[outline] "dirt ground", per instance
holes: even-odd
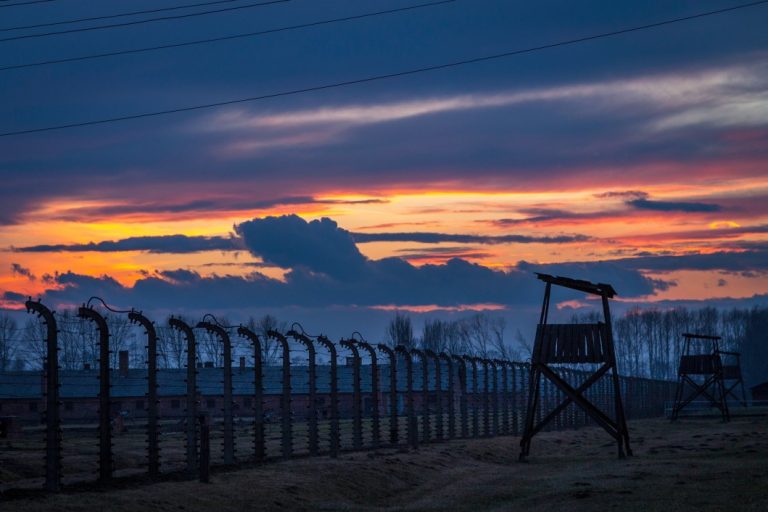
[[[768,417],[738,417],[727,425],[714,418],[686,419],[673,424],[663,419],[631,422],[630,428],[635,456],[618,461],[613,443],[601,429],[587,428],[575,431],[542,433],[534,439],[529,463],[517,462],[518,438],[508,437],[434,444],[406,453],[393,450],[347,454],[336,460],[325,457],[272,463],[256,468],[213,473],[211,483],[177,482],[131,484],[118,488],[15,499],[0,503],[0,511],[118,511],[308,510],[383,511],[406,510],[494,510],[565,511],[581,510],[666,511],[768,511]]]

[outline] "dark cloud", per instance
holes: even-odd
[[[413,242],[430,244],[447,242],[452,243],[504,244],[509,243],[531,243],[562,244],[588,241],[592,238],[581,234],[573,235],[543,236],[509,235],[494,236],[490,235],[473,235],[451,234],[428,232],[373,233],[362,233],[357,232],[351,233],[356,243],[382,242]]]
[[[304,205],[335,205],[378,204],[387,203],[387,200],[374,198],[354,200],[328,199],[318,199],[311,196],[290,196],[273,199],[261,200],[245,200],[235,199],[231,197],[215,198],[177,203],[166,201],[155,203],[136,203],[74,208],[58,215],[57,219],[70,220],[80,220],[92,218],[137,214],[167,214],[197,212],[265,210],[281,206]]]
[[[599,198],[618,198],[626,200],[630,200],[643,199],[648,197],[650,195],[646,192],[637,190],[630,190],[626,191],[609,191],[607,192],[594,194],[594,197]]]
[[[13,262],[15,263],[11,263],[11,270],[12,274],[21,276],[25,277],[31,281],[36,280],[36,276],[33,274],[29,268],[23,267],[21,264]]]
[[[241,241],[236,237],[169,235],[149,236],[132,237],[115,241],[104,241],[96,243],[92,242],[85,244],[68,244],[40,245],[12,248],[17,252],[87,252],[91,251],[102,252],[142,251],[154,253],[187,253],[216,250],[227,251],[244,249]]]
[[[358,249],[352,236],[349,232],[338,227],[336,222],[328,218],[308,222],[297,215],[288,215],[277,217],[269,217],[247,221],[235,226],[236,233],[241,236],[246,247],[254,254],[261,257],[265,262],[284,268],[305,268],[313,272],[319,272],[332,277],[346,279],[355,277],[363,271],[368,261]]]
[[[26,301],[28,297],[16,292],[10,291],[5,291],[2,295],[3,300],[17,302],[21,302]]]
[[[697,213],[704,212],[716,212],[722,210],[721,206],[714,204],[694,202],[670,201],[661,201],[645,199],[634,199],[626,202],[627,204],[635,208],[643,210],[648,210],[664,212],[672,212],[672,211]]]
[[[541,287],[532,272],[541,270],[568,275],[576,278],[613,282],[626,297],[647,295],[670,286],[667,282],[645,278],[641,273],[610,262],[554,265],[536,265],[523,262],[509,271],[494,270],[459,258],[451,258],[443,264],[428,264],[417,267],[400,258],[368,259],[360,253],[351,234],[327,218],[308,222],[297,215],[252,219],[234,227],[247,248],[266,262],[289,270],[282,281],[255,272],[247,276],[214,275],[205,276],[187,269],[158,272],[141,278],[131,287],[122,286],[109,276],[91,277],[68,272],[54,276],[57,288],[47,292],[46,297],[57,302],[80,301],[83,296],[98,295],[116,297],[110,301],[142,307],[195,309],[214,304],[218,307],[281,307],[294,306],[309,307],[403,305],[435,305],[449,307],[478,303],[530,306]],[[578,293],[564,292],[566,298],[580,297]]]
[[[482,222],[500,226],[508,226],[524,224],[533,224],[553,221],[570,220],[589,220],[600,219],[620,215],[625,212],[607,211],[602,211],[583,213],[573,212],[560,209],[542,208],[528,208],[518,210],[518,212],[527,216],[520,218],[504,218],[487,221]]]
[[[670,256],[648,256],[625,258],[615,260],[616,264],[631,269],[663,272],[681,270],[723,270],[735,272],[752,271],[768,272],[768,249],[735,252],[731,251],[722,251],[711,253],[690,254]]]
[[[368,262],[353,280],[316,273],[303,266],[288,272],[283,282],[258,273],[242,276],[219,275],[205,276],[185,270],[172,271],[139,279],[132,287],[122,286],[108,276],[94,277],[78,275],[68,272],[57,276],[58,288],[47,291],[44,299],[57,303],[77,304],[92,295],[102,296],[112,304],[149,309],[203,310],[209,308],[318,307],[365,307],[385,305],[437,305],[443,307],[454,307],[467,304],[488,303],[526,307],[534,306],[540,301],[541,285],[532,272],[536,270],[553,271],[578,278],[607,281],[613,283],[623,297],[649,295],[656,289],[667,287],[666,283],[645,278],[638,272],[610,264],[554,267],[543,265],[523,264],[507,272],[495,270],[459,259],[452,259],[443,264],[429,264],[417,267],[399,258],[388,258]],[[562,291],[557,298],[565,300],[582,297],[578,292]]]

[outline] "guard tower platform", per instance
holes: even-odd
[[[720,410],[723,421],[730,421],[730,416],[727,401],[727,394],[724,381],[724,367],[722,363],[721,355],[726,353],[719,350],[720,337],[711,335],[688,333],[683,333],[683,350],[680,360],[674,406],[671,415],[671,421],[676,420],[682,410],[700,396],[706,398],[712,406]],[[692,388],[686,396],[686,387]],[[709,344],[711,348],[705,349]]]
[[[632,454],[621,394],[612,333],[609,300],[615,296],[616,292],[611,285],[537,273],[537,277],[546,284],[540,319],[537,328],[531,362],[528,400],[523,435],[521,442],[520,461],[525,460],[530,453],[531,439],[573,402],[616,440],[619,458]],[[551,293],[553,285],[594,295],[601,297],[603,322],[580,324],[548,324]],[[611,380],[614,415],[610,416],[588,398],[587,391],[605,376]],[[565,398],[540,420],[536,421],[541,399],[542,376],[550,381],[561,391]],[[570,368],[581,365],[594,370],[581,384],[572,385],[559,375],[555,365],[566,365]]]

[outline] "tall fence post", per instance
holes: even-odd
[[[190,478],[194,478],[198,473],[199,469],[198,464],[198,441],[197,388],[196,351],[196,341],[193,330],[187,323],[180,319],[172,317],[169,320],[169,326],[181,332],[186,339],[187,345],[187,375],[186,382],[187,386],[186,393],[186,451],[187,473]]]
[[[25,302],[27,313],[36,313],[46,327],[46,356],[45,361],[46,391],[45,397],[46,401],[45,420],[46,424],[45,439],[46,448],[45,455],[45,489],[52,492],[58,492],[61,488],[62,433],[60,415],[60,391],[58,357],[58,333],[57,324],[53,312],[39,302],[34,302],[30,299]]]
[[[200,432],[200,456],[199,481],[203,483],[208,483],[210,479],[210,425],[205,415],[201,414],[198,419]]]
[[[512,435],[515,436],[519,435],[519,404],[520,406],[519,393],[520,390],[518,384],[522,375],[522,371],[520,371],[518,364],[513,362],[514,363],[510,363],[511,377],[511,386],[512,418]]]
[[[160,473],[160,460],[158,410],[157,357],[157,335],[153,323],[140,312],[133,310],[128,313],[129,322],[143,326],[147,339],[147,386],[147,439],[148,461],[148,474],[152,477],[157,477]]]
[[[228,332],[219,325],[209,322],[201,321],[195,327],[204,329],[210,333],[216,335],[223,345],[223,361],[224,365],[223,372],[223,421],[223,456],[224,464],[231,465],[235,463],[235,456],[233,414],[232,358],[231,341]]]
[[[463,355],[465,360],[470,363],[472,370],[472,437],[479,437],[479,413],[478,396],[477,398],[478,390],[477,359],[471,356]]]
[[[415,409],[413,383],[413,367],[411,355],[406,346],[399,345],[394,349],[404,357],[406,372],[406,400],[408,435],[408,443],[413,449],[418,448],[418,443],[417,422],[415,414]]]
[[[430,441],[431,426],[430,425],[429,398],[429,373],[428,369],[429,363],[428,359],[422,351],[417,349],[412,349],[410,352],[420,358],[421,362],[422,384],[422,441],[426,443]]]
[[[339,452],[340,444],[339,408],[338,397],[337,355],[335,346],[327,337],[320,335],[316,340],[321,344],[330,352],[330,428],[329,433],[330,437],[329,446],[331,457],[337,457]]]
[[[491,381],[492,385],[491,406],[491,435],[499,435],[499,407],[498,394],[499,390],[498,385],[498,368],[494,360],[487,359],[486,362],[486,368],[490,368],[492,370]]]
[[[92,321],[96,324],[99,335],[99,464],[99,481],[105,482],[111,479],[113,467],[112,452],[111,411],[111,401],[109,331],[105,318],[91,308],[84,305],[79,308],[78,317]]]
[[[380,417],[379,394],[379,384],[378,363],[375,348],[365,341],[357,341],[359,346],[368,352],[371,360],[371,397],[372,419],[372,446],[375,450],[380,444]]]
[[[458,377],[461,390],[459,398],[460,424],[461,437],[465,438],[469,437],[468,411],[467,394],[468,383],[467,380],[466,361],[461,355],[451,355],[453,360],[458,363]]]
[[[426,357],[434,361],[435,369],[435,407],[436,419],[435,423],[436,437],[437,441],[442,441],[444,437],[443,431],[444,427],[442,401],[442,383],[441,362],[437,355],[432,350],[423,350]]]
[[[483,368],[483,435],[488,438],[491,434],[491,410],[490,385],[489,364],[489,360],[479,358],[478,362],[482,364]]]
[[[389,408],[389,417],[390,443],[397,446],[398,440],[398,405],[397,382],[397,357],[395,352],[390,347],[378,343],[377,348],[388,356],[389,360],[390,383],[389,390],[390,405]]]
[[[362,413],[361,380],[360,371],[361,359],[354,340],[350,340],[342,339],[339,344],[351,351],[353,355],[353,447],[354,451],[362,449],[363,442],[362,437]]]
[[[290,348],[286,337],[277,331],[269,330],[267,333],[268,337],[274,338],[281,344],[282,350],[282,389],[280,402],[281,414],[281,454],[283,458],[289,458],[292,454],[293,450],[292,427],[291,385],[290,358]]]
[[[510,433],[509,414],[509,399],[508,376],[508,364],[507,360],[498,359],[494,360],[496,365],[501,371],[501,428],[500,432],[507,435]]]
[[[291,329],[286,334],[294,339],[306,347],[308,355],[308,392],[307,415],[308,437],[308,448],[309,454],[313,456],[318,454],[318,426],[317,403],[316,380],[316,352],[312,340],[304,334]]]
[[[447,393],[446,391],[447,401],[448,429],[447,435],[449,440],[455,438],[455,417],[454,394],[454,376],[452,360],[450,356],[444,353],[439,353],[439,359],[445,361],[447,370]]]
[[[248,339],[252,343],[254,352],[254,404],[253,408],[254,416],[254,437],[253,444],[255,461],[260,461],[264,459],[266,454],[264,424],[263,401],[263,374],[262,345],[259,336],[249,329],[241,325],[237,330],[238,336]]]

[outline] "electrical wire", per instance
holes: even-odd
[[[27,63],[0,67],[0,72],[11,70],[88,60],[169,49],[206,44],[230,40],[260,36],[341,22],[350,21],[388,14],[392,14],[450,3],[457,0],[442,0],[393,9],[371,12],[363,14],[323,20],[259,31],[176,43],[133,49],[123,50],[80,56]]]
[[[173,20],[178,19],[183,19],[217,13],[226,12],[289,2],[293,0],[270,0],[262,2],[213,10],[169,16],[160,17],[113,24],[95,26],[33,34],[22,35],[5,38],[0,39],[0,42],[37,38],[60,35],[72,33],[77,33],[138,25],[152,22]]]
[[[255,96],[163,110],[80,122],[75,122],[0,133],[0,137],[5,137],[112,123],[194,111],[296,95],[407,76],[483,62],[501,59],[533,52],[605,38],[715,15],[765,4],[768,0],[760,0],[750,3],[661,21],[643,25],[530,47],[439,64],[343,81],[283,91]]]
[[[93,21],[145,14],[177,10],[204,6],[235,2],[241,0],[217,0],[213,1],[153,9],[98,16],[45,23],[31,25],[0,28],[0,32],[37,28],[84,22],[89,21]]]
[[[87,302],[86,307],[90,307],[91,301],[96,300],[102,303],[105,308],[112,312],[120,314],[129,313],[133,312],[133,310],[120,310],[114,309],[107,304],[103,299],[97,296],[91,296]]]
[[[10,4],[0,4],[0,8],[29,5],[31,4],[46,3],[55,1],[57,0],[33,0],[29,1]],[[1,0],[2,2],[6,2],[11,0]]]

